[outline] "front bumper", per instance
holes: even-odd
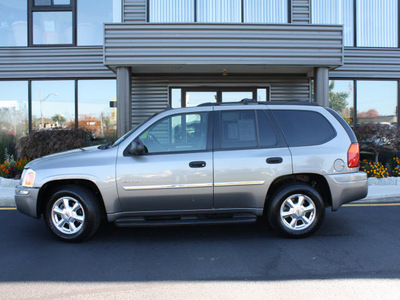
[[[32,217],[38,218],[41,216],[38,214],[37,205],[37,201],[39,190],[38,188],[32,188],[24,187],[20,185],[18,185],[15,189],[15,200],[18,211],[22,213]]]
[[[357,172],[355,173],[329,175],[324,176],[328,182],[331,191],[332,201],[332,210],[335,211],[342,205],[349,202],[365,198],[368,193],[368,185],[367,174],[364,172]]]

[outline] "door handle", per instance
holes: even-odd
[[[206,162],[204,161],[192,161],[194,162],[190,162],[189,165],[192,168],[202,168],[206,166]]]
[[[282,157],[269,157],[271,158],[267,158],[266,162],[269,164],[279,164],[283,162],[283,161]]]

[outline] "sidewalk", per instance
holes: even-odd
[[[364,199],[353,202],[354,203],[387,203],[400,202],[400,181],[392,180],[389,179],[385,181],[378,181],[375,179],[369,179],[369,185],[368,196]],[[0,207],[15,207],[14,194],[14,188],[12,182],[6,184],[7,186],[2,182],[0,189]],[[16,180],[15,184],[19,182]]]

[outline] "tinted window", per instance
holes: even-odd
[[[226,149],[239,148],[244,148],[257,147],[257,135],[256,130],[255,111],[244,110],[246,111],[225,111],[221,112],[221,147]]]
[[[186,151],[196,151],[205,150],[207,145],[207,113],[198,113],[194,114],[186,114],[170,116],[159,121],[141,134],[140,138],[147,148],[149,153],[160,153]]]
[[[258,111],[257,114],[258,119],[259,135],[259,139],[260,147],[266,147],[275,146],[277,143],[277,139],[275,133],[271,124],[265,112],[261,111]]]
[[[330,140],[335,137],[336,133],[335,131],[327,119],[319,113],[311,111],[275,110],[274,109],[273,113],[279,123],[288,142],[289,146],[305,146],[322,144]]]

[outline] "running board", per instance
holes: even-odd
[[[204,225],[221,224],[244,223],[251,223],[257,221],[257,216],[253,214],[247,213],[242,214],[220,215],[203,215],[199,216],[195,215],[181,216],[163,216],[153,217],[155,216],[147,217],[129,217],[117,219],[115,222],[116,226],[121,227],[143,227],[166,226],[189,225]]]

